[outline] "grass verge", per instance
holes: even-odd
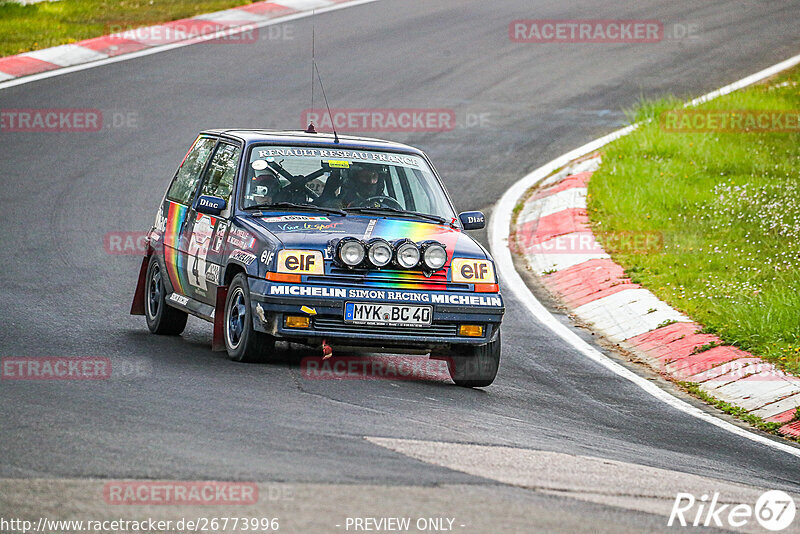
[[[800,127],[789,133],[744,131],[695,133],[670,131],[661,120],[665,111],[682,109],[682,103],[673,98],[644,102],[629,115],[634,122],[652,120],[606,147],[602,165],[589,182],[589,215],[597,234],[625,232],[661,233],[664,246],[647,249],[611,251],[613,259],[623,266],[632,280],[645,286],[662,299],[703,325],[705,332],[717,334],[725,343],[740,347],[800,375],[800,159]],[[800,111],[800,69],[793,69],[769,81],[698,106],[696,110],[725,110],[739,115],[744,110]]]
[[[0,0],[0,57],[74,42],[115,32],[124,29],[129,29],[191,17],[201,14],[253,3],[249,0],[73,0],[47,1],[26,5]]]
[[[762,431],[772,434],[779,435],[788,439],[796,441],[800,441],[800,439],[781,435],[778,431],[785,423],[768,422],[757,416],[750,414],[744,409],[718,399],[710,395],[701,389],[696,384],[685,382],[678,382],[687,392],[699,398],[708,404],[714,406],[727,414],[732,416],[757,428]],[[797,416],[792,420],[793,421],[797,420]]]

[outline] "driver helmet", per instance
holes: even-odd
[[[254,200],[258,203],[272,203],[280,188],[280,182],[275,172],[270,169],[259,171],[252,177],[251,181],[250,190]]]
[[[349,180],[352,186],[361,197],[367,198],[383,194],[383,180],[381,175],[379,166],[366,164],[357,164],[350,167]]]

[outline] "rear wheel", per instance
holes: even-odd
[[[230,358],[235,361],[256,363],[268,361],[274,352],[275,338],[269,335],[255,330],[253,326],[249,289],[249,287],[245,273],[238,273],[230,284],[225,306],[224,327],[224,339],[227,352]]]
[[[148,328],[152,333],[164,335],[178,335],[182,333],[186,326],[188,315],[187,313],[166,305],[166,292],[163,274],[155,255],[151,255],[146,278],[145,301],[145,316]]]
[[[496,376],[499,366],[501,347],[500,331],[494,340],[483,346],[464,346],[453,351],[454,355],[446,358],[451,378],[456,385],[464,387],[484,387],[492,384]]]

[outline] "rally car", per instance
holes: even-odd
[[[427,155],[414,147],[373,139],[331,135],[308,131],[218,130],[203,131],[193,143],[167,189],[148,236],[131,313],[144,316],[151,333],[177,335],[185,328],[188,313],[213,322],[213,350],[225,350],[234,361],[267,361],[274,352],[276,340],[309,344],[330,357],[335,346],[362,347],[378,352],[418,351],[447,361],[452,380],[460,386],[477,387],[492,384],[498,370],[501,350],[500,328],[504,307],[493,262],[486,249],[464,232],[485,226],[482,212],[465,212],[458,215]]]

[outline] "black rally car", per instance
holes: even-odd
[[[379,352],[423,351],[447,360],[452,380],[462,386],[486,386],[494,380],[500,360],[500,325],[505,310],[491,256],[464,231],[484,227],[484,215],[478,211],[457,214],[438,176],[424,153],[409,146],[371,139],[302,132],[280,132],[257,130],[211,130],[200,133],[173,177],[151,228],[131,313],[144,315],[151,332],[176,335],[183,331],[189,313],[214,323],[213,346],[238,361],[268,361],[277,339],[321,347],[328,355],[336,345],[367,347]]]

